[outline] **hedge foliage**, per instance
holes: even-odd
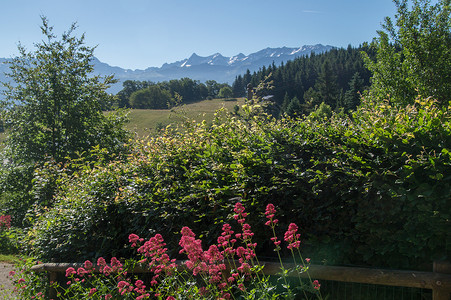
[[[100,256],[126,257],[132,252],[124,246],[130,233],[145,237],[156,232],[163,234],[171,251],[177,252],[178,233],[183,226],[189,226],[205,241],[211,244],[238,198],[248,207],[252,224],[263,224],[262,215],[267,204],[272,203],[279,207],[281,230],[287,228],[288,222],[296,222],[302,231],[304,251],[318,261],[415,268],[419,263],[451,257],[450,215],[451,211],[451,174],[450,169],[451,149],[450,107],[438,106],[430,99],[417,99],[416,104],[405,107],[390,107],[387,102],[375,101],[368,95],[352,117],[334,114],[329,118],[286,118],[279,121],[267,116],[249,114],[245,117],[227,115],[227,123],[220,116],[211,126],[204,123],[189,123],[183,131],[166,131],[160,136],[136,142],[128,158],[110,162],[100,159],[95,163],[72,162],[57,169],[59,190],[51,205],[35,207],[38,218],[29,234],[29,243],[40,258],[61,261],[71,261]],[[262,226],[255,226],[256,239],[263,254],[271,255],[269,245],[262,242],[266,237]],[[57,171],[49,172],[36,172],[35,182],[44,182]],[[244,107],[248,113],[253,107]]]

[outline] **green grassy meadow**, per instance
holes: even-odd
[[[228,100],[220,99],[206,100],[177,107],[170,109],[163,110],[143,109],[131,109],[129,113],[130,121],[127,125],[127,129],[135,133],[139,137],[144,137],[154,133],[158,127],[165,127],[171,124],[175,126],[181,123],[185,119],[195,120],[199,122],[203,120],[210,122],[213,118],[215,112],[219,109],[224,108],[231,112],[236,104],[241,107],[244,103],[245,98],[240,98]],[[3,132],[0,135],[0,146],[6,137],[7,133]]]
[[[219,109],[224,108],[231,112],[232,112],[235,105],[240,106],[244,104],[244,98],[237,99],[227,100],[221,99],[205,100],[203,101],[185,105],[171,109],[163,110],[141,109],[131,109],[129,114],[130,122],[126,127],[140,137],[146,136],[155,132],[157,128],[165,127],[169,125],[174,125],[181,123],[185,119],[195,120],[199,122],[203,120],[210,122],[213,118],[215,112]]]

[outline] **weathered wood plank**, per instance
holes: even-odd
[[[345,282],[350,282],[393,286],[397,286],[429,289],[443,291],[451,291],[451,274],[445,274],[437,272],[427,272],[396,270],[374,269],[366,268],[311,265],[308,271],[312,279],[318,279]],[[45,271],[63,273],[70,267],[78,268],[83,266],[83,264],[59,263],[47,263],[34,266],[30,269],[35,272],[40,272]],[[272,262],[260,262],[265,265],[263,273],[267,275],[277,275],[280,271],[280,264]],[[132,273],[147,273],[151,271],[138,266],[128,271]],[[284,264],[285,268],[294,268],[294,264]],[[294,271],[289,273],[289,276],[298,276]],[[307,278],[307,273],[302,273],[301,277]],[[183,262],[179,261],[178,264],[183,266]]]
[[[440,283],[439,286],[435,288],[433,288],[433,300],[450,300],[451,298],[451,290],[446,288],[446,287],[442,288]],[[447,262],[434,262],[433,265],[433,272],[436,273],[447,274],[451,274],[451,263]]]

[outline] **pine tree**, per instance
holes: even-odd
[[[320,95],[315,89],[311,87],[311,88],[304,93],[304,102],[302,105],[302,110],[304,114],[308,114],[313,111],[316,107],[322,103]]]
[[[252,79],[252,76],[249,69],[248,68],[244,76],[243,77],[243,84],[246,88],[248,84],[251,83]]]
[[[299,99],[295,96],[290,102],[287,107],[286,110],[286,114],[289,116],[293,116],[302,114],[301,113],[301,105]]]
[[[232,85],[233,95],[235,97],[243,97],[245,93],[245,87],[243,83],[243,79],[241,75],[238,75]]]
[[[360,103],[360,99],[361,95],[360,94],[363,90],[363,80],[360,76],[359,72],[356,72],[349,83],[349,90],[346,91],[344,98],[344,107],[345,111],[353,110],[357,109],[356,108]]]
[[[286,112],[287,108],[291,101],[290,96],[289,98],[288,92],[286,92],[281,106],[280,113],[281,115]]]
[[[322,102],[323,102],[331,107],[335,107],[339,96],[339,91],[337,81],[337,77],[331,67],[329,60],[325,60],[321,68],[321,72],[319,76],[317,84],[315,86],[316,90],[317,90]]]

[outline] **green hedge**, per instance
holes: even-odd
[[[451,257],[450,216],[451,175],[450,168],[451,131],[449,109],[436,107],[431,100],[418,100],[415,105],[404,108],[394,108],[383,102],[372,102],[370,96],[351,118],[336,115],[323,120],[289,118],[276,120],[264,115],[241,118],[230,116],[227,122],[191,124],[183,131],[167,132],[162,136],[136,142],[131,155],[125,160],[85,166],[70,176],[61,176],[60,189],[51,206],[43,211],[30,232],[29,242],[40,258],[61,261],[81,260],[95,256],[128,256],[130,251],[125,245],[130,232],[146,237],[155,232],[162,233],[173,253],[178,252],[177,240],[182,226],[189,226],[207,243],[214,243],[224,220],[239,198],[249,209],[260,252],[271,256],[271,245],[263,243],[266,236],[263,213],[266,205],[271,202],[279,208],[280,230],[286,229],[289,222],[297,222],[303,234],[304,249],[312,258],[333,263],[345,263],[414,268],[422,263]]]

